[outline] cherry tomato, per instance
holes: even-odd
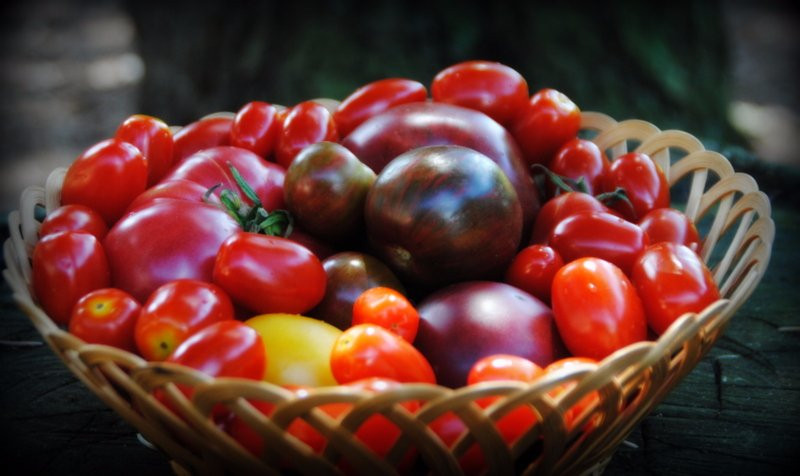
[[[566,411],[563,416],[566,428],[569,430],[574,426],[574,422],[590,407],[596,404],[600,398],[598,391],[593,391],[584,397]],[[585,357],[566,357],[550,364],[544,369],[543,374],[551,373],[567,369],[574,368],[580,365],[596,365],[597,361],[593,359]],[[548,393],[551,397],[556,398],[575,387],[577,382],[568,382],[551,389]],[[599,425],[599,421],[594,421],[588,424],[589,428]]]
[[[282,123],[282,127],[278,134],[278,138],[275,153],[275,160],[287,169],[296,156],[303,148],[316,142],[325,141],[337,142],[338,138],[337,130],[331,113],[322,105],[313,101],[305,101],[291,108]]]
[[[413,343],[419,324],[419,315],[414,307],[403,294],[391,288],[385,287],[375,287],[365,291],[354,301],[352,325],[365,324],[376,324],[397,334],[408,342]]]
[[[65,231],[44,236],[35,246],[32,257],[32,283],[34,294],[43,310],[55,323],[67,325],[75,305],[82,296],[93,290],[109,287],[110,277],[108,261],[100,243],[93,235],[81,232]]]
[[[552,231],[560,221],[574,214],[584,211],[599,211],[597,212],[609,211],[609,209],[595,197],[589,194],[575,191],[577,192],[570,192],[559,195],[549,200],[544,204],[536,217],[534,224],[530,242],[532,244],[546,244]]]
[[[424,85],[416,81],[400,78],[389,78],[372,82],[359,88],[342,101],[334,113],[333,118],[340,136],[344,137],[359,125],[368,119],[397,105],[407,103],[424,101],[427,96],[427,91]]]
[[[600,258],[589,257],[579,259],[567,264],[557,272],[553,282],[552,293],[552,303],[556,326],[568,350],[574,355],[600,360],[617,350],[632,343],[645,340],[647,336],[647,325],[642,303],[630,281],[618,267]]]
[[[694,224],[685,214],[678,210],[671,208],[657,208],[649,212],[639,221],[639,225],[648,235],[651,243],[656,243],[664,241],[682,244],[688,247],[694,251],[699,253],[701,246],[701,241],[698,230]]]
[[[720,298],[718,289],[709,270],[697,254],[686,246],[669,242],[661,242],[648,247],[640,256],[634,265],[631,275],[631,280],[643,302],[648,324],[658,334],[662,334],[679,317],[685,313],[692,312],[697,313]]]
[[[482,358],[475,362],[471,368],[467,378],[467,384],[470,385],[480,382],[504,380],[513,380],[526,382],[530,382],[539,376],[543,371],[541,367],[528,359],[514,355],[506,354],[493,354]]]
[[[271,104],[260,101],[253,101],[246,104],[237,112],[232,126],[230,141],[231,145],[249,150],[264,158],[270,156],[274,147],[280,125],[277,119],[277,109]]]
[[[240,232],[229,237],[220,247],[214,264],[213,281],[224,289],[237,304],[257,313],[302,313],[314,307],[324,297],[327,278],[324,268],[318,258],[309,250],[303,246],[287,239],[244,232]]]
[[[665,208],[670,206],[669,184],[663,171],[647,154],[632,152],[621,156],[612,161],[603,181],[603,188],[605,192],[612,192],[618,188],[622,188],[626,193],[631,205],[624,201],[618,201],[610,206],[620,212],[624,218],[636,222],[650,211],[656,208]]]
[[[61,195],[61,205],[76,204],[84,205],[98,212],[109,226],[113,225],[124,212],[132,200],[145,190],[147,182],[147,164],[145,158],[135,146],[117,139],[108,139],[91,147],[76,159],[68,169],[64,179]]]
[[[45,217],[41,225],[39,232],[40,237],[64,231],[73,231],[89,233],[102,241],[108,231],[108,227],[102,217],[92,209],[83,205],[74,204],[61,206]]]
[[[161,120],[150,116],[142,115],[133,115],[125,120],[116,131],[115,138],[134,145],[146,159],[147,165],[147,185],[151,186],[158,182],[167,172],[171,168],[173,159],[173,138],[169,127]]]
[[[594,142],[579,138],[575,138],[565,143],[557,152],[549,164],[550,171],[558,175],[577,181],[581,180],[585,186],[585,192],[592,195],[601,191],[602,181],[610,166],[610,162],[605,155]],[[551,195],[557,194],[551,182],[549,186]]]
[[[481,111],[503,125],[509,125],[525,108],[529,94],[526,80],[514,69],[496,62],[474,60],[460,63],[449,67],[440,72],[434,77],[431,88],[433,101],[448,103]]]
[[[505,273],[505,282],[531,294],[549,305],[552,281],[555,274],[564,264],[563,258],[551,247],[546,245],[530,245],[519,252],[514,258]]]
[[[529,164],[541,163],[546,165],[562,145],[575,137],[580,127],[580,110],[565,94],[550,88],[537,91],[525,106],[520,114],[510,126],[509,130],[516,140]]]
[[[141,306],[132,296],[122,290],[111,288],[104,288],[87,293],[78,301],[73,309],[69,325],[69,332],[87,342],[112,346],[131,352],[136,352],[134,330]]]
[[[181,163],[184,159],[200,151],[210,148],[220,146],[226,146],[230,144],[230,138],[234,120],[229,117],[218,117],[220,116],[201,119],[182,128],[176,132],[173,138],[174,143],[173,152],[173,159],[172,163],[176,165]]]
[[[396,334],[374,324],[360,324],[345,330],[335,343],[330,357],[333,374],[337,381],[341,384],[372,377],[388,378],[400,382],[409,382],[436,383],[433,370],[425,357],[412,345]]]

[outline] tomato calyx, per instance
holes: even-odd
[[[539,163],[531,165],[531,169],[535,175],[544,175],[545,179],[553,183],[559,191],[565,193],[574,192],[591,193],[583,175],[577,180],[554,172],[544,165]],[[635,215],[634,206],[629,197],[625,189],[621,187],[616,187],[613,191],[597,194],[593,196],[606,206],[610,206],[619,202],[623,203],[631,213]]]

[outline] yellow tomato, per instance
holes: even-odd
[[[323,321],[295,314],[276,314],[259,315],[244,322],[256,330],[261,336],[266,350],[268,366],[264,380],[279,385],[325,386],[338,384],[332,374],[330,366],[330,356],[334,343],[342,331]]]

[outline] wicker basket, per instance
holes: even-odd
[[[774,234],[769,201],[750,176],[735,172],[723,155],[705,150],[698,139],[682,131],[663,131],[641,120],[616,121],[602,113],[582,113],[583,131],[613,158],[633,149],[650,154],[668,175],[674,203],[698,224],[703,235],[702,258],[708,263],[724,298],[699,313],[682,316],[655,342],[640,342],[618,351],[599,364],[551,374],[531,384],[509,382],[489,383],[456,389],[413,383],[374,396],[345,386],[314,389],[305,399],[270,383],[210,377],[186,367],[146,361],[135,355],[105,346],[88,344],[62,330],[38,307],[31,291],[31,253],[38,239],[37,210],[53,211],[58,205],[64,169],[54,171],[43,187],[31,187],[22,192],[21,209],[9,215],[11,238],[3,245],[7,268],[3,274],[13,289],[14,298],[54,351],[80,380],[169,457],[176,472],[279,474],[289,462],[294,472],[311,475],[340,473],[342,457],[363,474],[394,474],[409,447],[417,448],[417,469],[438,474],[461,474],[458,458],[476,442],[482,448],[488,471],[493,474],[599,474],[624,438],[706,354],[735,312],[752,293],[767,268]],[[269,442],[260,458],[254,457],[210,421],[211,408],[221,403],[240,416]],[[398,426],[403,435],[385,458],[378,457],[352,435],[364,420],[378,411]],[[538,413],[538,424],[511,446],[504,443],[493,422],[522,404]],[[426,425],[441,415],[453,411],[469,428],[451,448],[444,445]],[[323,453],[319,456],[284,430],[296,418],[305,419],[329,440]],[[595,390],[602,396],[567,429],[564,412]],[[336,421],[317,407],[330,402],[348,402],[354,406],[344,417]],[[246,399],[268,401],[277,404],[271,418],[265,418]],[[181,416],[177,416],[152,396],[153,389],[163,389]],[[554,399],[547,391],[570,380],[578,384]],[[174,384],[178,383],[196,388],[191,402],[184,397]],[[485,396],[502,396],[483,410],[474,401]],[[412,400],[422,402],[420,410],[411,415],[401,403]]]

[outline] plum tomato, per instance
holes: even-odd
[[[600,394],[596,391],[592,391],[567,410],[563,416],[566,428],[569,430],[574,426],[576,420],[590,407],[597,404],[600,398]],[[544,369],[543,374],[548,374],[553,373],[567,369],[572,369],[582,365],[597,365],[597,360],[586,357],[568,357],[558,360],[550,364]],[[556,399],[560,396],[576,386],[577,382],[566,382],[551,389],[548,393],[552,398]],[[597,424],[597,421],[589,424],[590,428]]]
[[[620,156],[612,161],[602,183],[603,191],[610,193],[620,188],[624,190],[630,203],[623,200],[617,201],[610,206],[621,213],[623,217],[632,222],[636,222],[650,211],[656,208],[666,208],[670,206],[670,200],[669,185],[665,175],[657,163],[644,153],[631,152]]]
[[[178,165],[186,158],[200,151],[213,147],[230,145],[230,138],[234,120],[230,117],[218,116],[214,116],[201,119],[186,126],[177,131],[173,137],[173,164]]]
[[[605,205],[592,195],[581,192],[575,191],[561,194],[545,202],[535,220],[531,237],[530,244],[547,244],[549,238],[552,231],[560,221],[576,213],[586,211],[593,211],[604,212],[609,210]]]
[[[107,139],[89,148],[72,163],[66,172],[61,193],[61,205],[78,204],[91,208],[100,214],[108,226],[112,226],[126,210],[132,200],[146,189],[148,172],[145,158],[135,146],[117,139]]]
[[[559,333],[569,351],[575,356],[586,357],[601,360],[615,351],[633,343],[645,340],[647,336],[647,325],[643,305],[634,287],[626,276],[618,267],[607,261],[596,257],[579,258],[567,264],[559,270],[554,278],[552,290],[552,303],[555,320]]]
[[[340,136],[344,137],[359,125],[371,117],[400,104],[424,101],[427,97],[427,91],[424,85],[416,81],[402,78],[386,78],[369,83],[359,88],[343,100],[334,112],[333,117]]]
[[[336,142],[339,137],[332,115],[326,107],[314,101],[304,101],[291,108],[283,120],[281,129],[279,131],[274,155],[276,162],[284,167],[288,168],[298,153],[307,146],[317,142],[324,141]]]
[[[92,209],[83,205],[73,204],[71,205],[64,205],[58,208],[46,216],[41,225],[39,232],[40,237],[59,232],[66,231],[86,232],[94,236],[102,242],[108,231],[108,227],[102,217]]]
[[[469,372],[467,378],[467,384],[470,385],[480,382],[504,380],[513,380],[527,382],[532,381],[540,375],[543,371],[541,367],[528,359],[516,355],[508,354],[492,354],[481,358],[474,363]]]
[[[415,339],[419,324],[419,315],[414,307],[405,296],[392,288],[384,287],[375,287],[365,291],[354,301],[352,324],[376,324],[397,334],[410,343]]]
[[[134,330],[136,346],[142,356],[148,360],[159,361],[166,360],[178,346],[197,330],[217,322],[234,318],[234,310],[232,302],[225,292],[216,285],[202,281],[185,279],[168,282],[156,289],[144,304]]]
[[[550,171],[560,176],[568,178],[578,183],[582,183],[585,188],[580,190],[592,195],[601,192],[602,181],[610,166],[609,160],[594,142],[579,138],[575,138],[568,141],[558,150],[549,163]],[[552,195],[557,194],[552,183],[548,183],[548,192]]]
[[[158,182],[168,171],[171,167],[173,162],[173,136],[168,126],[161,120],[150,116],[138,114],[129,117],[120,125],[115,134],[115,138],[134,145],[144,157],[147,163],[147,185],[151,186]]]
[[[44,236],[35,246],[32,255],[32,287],[39,304],[48,316],[57,324],[68,325],[75,305],[81,297],[93,290],[110,287],[109,264],[102,246],[95,236],[85,232],[64,231]]]
[[[552,281],[555,274],[564,264],[563,258],[551,247],[546,245],[530,245],[518,252],[505,272],[505,282],[531,294],[546,303],[550,303]]]
[[[264,158],[269,157],[273,150],[280,125],[277,119],[277,109],[271,104],[261,101],[252,101],[242,106],[236,114],[231,130],[230,137],[231,145],[249,150]]]
[[[509,129],[519,145],[528,164],[547,164],[558,150],[568,141],[576,137],[580,127],[580,108],[563,93],[553,89],[545,88],[533,94]]]
[[[505,65],[496,62],[475,60],[455,64],[441,71],[434,77],[431,87],[433,101],[452,104],[480,111],[506,127],[524,109],[528,99],[528,86],[524,78],[515,70]]]
[[[718,289],[708,268],[696,253],[686,246],[669,242],[661,242],[650,246],[642,252],[633,267],[631,280],[643,302],[649,326],[659,335],[665,332],[672,322],[685,313],[697,313],[720,298]]]
[[[136,346],[134,336],[134,329],[142,306],[129,294],[121,290],[113,288],[103,288],[85,294],[74,306],[68,328],[70,333],[89,343],[102,344],[116,347],[131,352],[136,352]]]
[[[660,242],[671,242],[685,245],[699,254],[701,247],[701,241],[699,233],[694,223],[681,211],[671,208],[657,208],[649,212],[640,220],[638,224],[650,238],[650,242],[654,244]]]

